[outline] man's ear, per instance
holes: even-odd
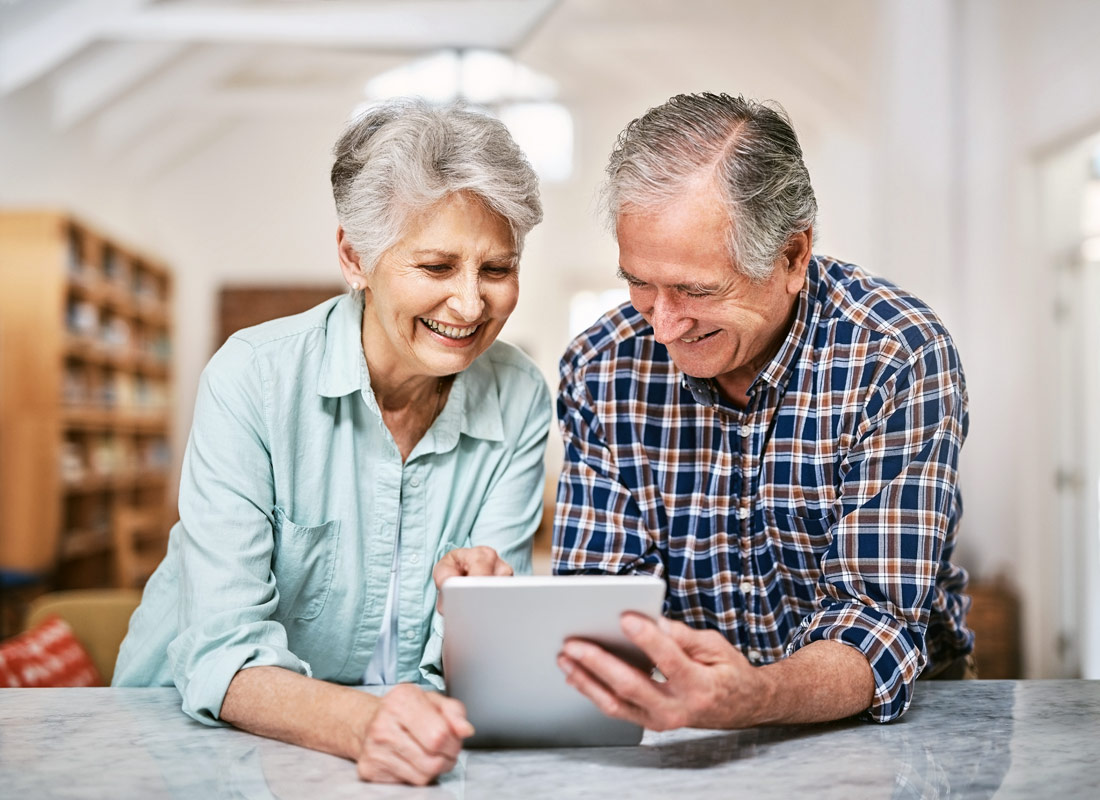
[[[789,239],[784,249],[783,256],[786,261],[786,287],[789,294],[795,295],[800,292],[804,284],[809,262],[812,256],[813,231],[812,226],[803,231],[796,234]]]

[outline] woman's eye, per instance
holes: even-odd
[[[445,264],[424,264],[419,266],[427,272],[434,274],[441,274],[449,270],[449,265]]]
[[[510,275],[514,272],[514,268],[512,266],[504,265],[487,265],[482,268],[484,272],[493,277],[505,277]]]

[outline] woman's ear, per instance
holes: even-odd
[[[365,281],[365,277],[360,265],[359,255],[350,242],[342,226],[338,226],[337,231],[338,256],[340,261],[342,273],[346,283],[354,289],[358,290],[363,288]]]

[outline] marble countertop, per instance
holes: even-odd
[[[210,729],[183,716],[175,689],[0,689],[0,795],[6,798],[243,798],[254,799],[392,798],[458,800],[487,798],[718,797],[765,798],[947,798],[1100,798],[1100,681],[968,681],[918,684],[913,706],[901,721],[887,725],[857,722],[725,732],[693,730],[659,733],[647,732],[641,746],[617,748],[465,751],[454,771],[427,788],[378,786],[359,782],[351,762],[230,729]]]

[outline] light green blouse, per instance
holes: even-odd
[[[516,348],[498,341],[456,378],[443,411],[404,463],[376,405],[360,341],[362,306],[350,297],[332,299],[307,312],[238,332],[217,352],[202,374],[180,487],[180,522],[172,528],[167,556],[148,583],[120,651],[113,682],[117,686],[177,685],[186,714],[215,725],[229,681],[242,668],[271,664],[340,684],[360,683],[380,632],[399,522],[401,529],[397,679],[441,686],[442,619],[435,614],[434,564],[451,548],[490,545],[519,573],[530,572],[531,539],[541,517],[544,474],[543,454],[551,417],[550,394],[538,369]]]

